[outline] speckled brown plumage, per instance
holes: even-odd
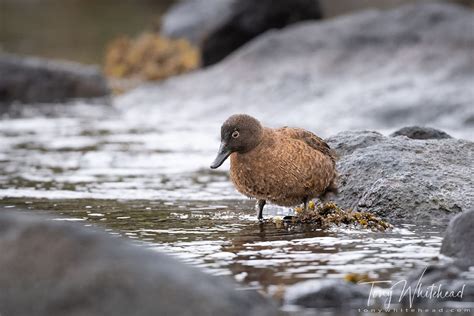
[[[258,121],[248,115],[233,115],[225,122],[221,130],[222,146],[231,148],[230,153],[231,164],[230,175],[232,181],[239,192],[247,196],[267,201],[284,206],[294,206],[320,196],[329,190],[334,191],[336,174],[334,153],[324,141],[314,134],[303,129],[286,127],[275,129],[262,127]],[[231,133],[235,136],[235,130],[240,134],[235,138],[227,136]],[[248,128],[252,132],[245,132]]]

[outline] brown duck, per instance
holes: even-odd
[[[304,208],[312,198],[319,197],[330,191],[336,192],[336,185],[335,154],[323,140],[314,134],[304,129],[286,127],[275,129],[263,127],[257,119],[245,114],[238,114],[230,117],[224,122],[221,128],[221,144],[216,159],[211,165],[212,169],[218,168],[230,155],[231,160],[230,177],[239,192],[249,197],[258,199],[258,219],[262,219],[263,208],[267,201],[283,206],[292,206],[304,203]]]

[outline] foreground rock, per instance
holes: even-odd
[[[429,267],[417,268],[406,276],[392,280],[363,280],[356,284],[340,280],[316,280],[301,282],[287,288],[284,297],[284,303],[288,305],[297,305],[325,312],[329,309],[335,314],[343,314],[350,310],[374,310],[412,309],[416,311],[420,309],[436,309],[437,315],[450,315],[454,312],[458,312],[460,316],[468,313],[474,306],[474,273],[460,266],[449,264],[427,266]]]
[[[454,139],[416,140],[403,136],[387,137],[375,132],[344,132],[328,139],[329,145],[336,150],[340,157],[337,167],[340,174],[339,185],[339,194],[333,198],[340,207],[375,213],[390,222],[403,221],[417,223],[425,221],[435,224],[447,225],[449,218],[460,212],[474,208],[474,191],[473,187],[474,171],[474,143],[469,141]]]
[[[344,130],[378,130],[388,133],[406,125],[423,125],[441,129],[454,137],[474,139],[474,112],[473,101],[474,62],[471,49],[474,45],[474,32],[465,32],[474,27],[474,11],[453,4],[424,2],[386,11],[367,11],[320,22],[307,21],[262,34],[215,66],[187,75],[174,78],[161,85],[143,87],[120,98],[117,103],[127,109],[135,108],[137,114],[155,121],[158,116],[164,122],[177,121],[176,116],[183,122],[191,119],[216,125],[216,129],[230,115],[244,112],[259,118],[267,125],[282,126],[286,125],[304,127],[326,137]]]
[[[474,208],[467,212],[464,212],[454,217],[450,222],[444,237],[441,249],[441,253],[447,256],[455,258],[460,264],[474,266]]]
[[[164,255],[132,245],[122,240],[74,225],[61,223],[29,215],[7,214],[3,211],[0,215],[0,303],[2,315],[35,315],[39,316],[72,315],[251,315],[273,315],[277,313],[274,307],[255,292],[249,291],[235,291],[235,284],[205,274]]]
[[[97,68],[73,63],[60,62],[44,59],[29,57],[24,58],[12,55],[0,54],[0,104],[8,104],[16,101],[26,103],[61,102],[75,98],[92,98],[105,96],[109,94],[108,87],[106,81]]]
[[[178,3],[163,17],[162,33],[167,36],[176,37],[184,37],[201,47],[204,65],[210,65],[219,61],[253,38],[270,29],[279,29],[296,22],[305,20],[321,18],[321,12],[317,0],[234,0],[216,1],[186,0]]]
[[[400,282],[398,286],[393,289],[393,296],[392,300],[400,301],[403,307],[408,308],[428,308],[432,309],[446,307],[455,308],[457,312],[461,312],[460,315],[471,314],[474,307],[474,272],[469,270],[465,267],[449,263],[433,265],[416,270]],[[446,315],[451,315],[448,308],[445,312]],[[406,289],[411,289],[412,298]]]
[[[396,300],[401,302],[403,307],[408,308],[423,308],[436,309],[448,306],[455,309],[459,312],[466,313],[474,308],[474,230],[474,210],[470,210],[459,214],[452,218],[446,231],[440,252],[444,255],[455,259],[449,261],[443,258],[439,264],[431,265],[417,269],[411,273],[404,279],[400,281],[400,286],[396,287],[393,292]],[[406,290],[411,288],[412,295]]]
[[[329,280],[312,280],[298,283],[288,288],[285,293],[284,300],[285,304],[290,305],[298,305],[313,308],[333,308],[347,311],[348,309],[364,307],[366,306],[370,290],[370,286],[364,285],[359,285],[341,280],[327,279]]]

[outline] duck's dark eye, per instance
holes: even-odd
[[[234,131],[232,134],[233,139],[234,138],[238,138],[240,134],[239,133],[238,131]]]

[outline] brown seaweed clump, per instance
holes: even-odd
[[[368,212],[345,211],[332,202],[318,204],[317,206],[311,201],[308,206],[307,210],[305,211],[301,208],[296,208],[295,210],[297,214],[291,220],[293,224],[308,224],[316,226],[319,228],[327,228],[334,225],[356,225],[365,229],[369,229],[377,231],[384,231],[393,226]]]
[[[170,39],[154,33],[144,33],[134,40],[127,37],[120,37],[111,42],[106,49],[104,71],[106,75],[113,78],[122,79],[144,80],[151,81],[160,80],[196,69],[200,66],[200,54],[199,49],[193,46],[187,41],[183,39]]]

